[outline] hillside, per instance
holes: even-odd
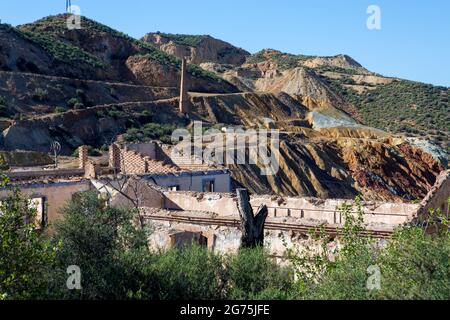
[[[130,37],[120,32],[85,17],[81,18],[82,29],[68,30],[66,26],[67,14],[44,18],[33,23],[20,26],[16,29],[29,34],[38,35],[56,39],[55,43],[61,42],[80,49],[99,59],[106,68],[104,77],[100,77],[92,73],[87,75],[83,79],[107,80],[132,83],[150,86],[178,86],[178,81],[181,61],[175,57],[167,54],[157,48],[139,40]],[[193,89],[208,92],[237,92],[234,87],[216,75],[208,72],[191,63],[188,70],[189,77],[195,85]],[[145,77],[141,75],[150,68],[156,76],[150,77]]]
[[[290,54],[271,49],[266,49],[248,57],[245,63],[239,66],[212,64],[202,64],[203,67],[220,75],[244,90],[256,91],[285,92],[295,97],[311,109],[327,114],[330,109],[339,109],[360,123],[394,133],[402,134],[421,140],[430,141],[448,153],[450,152],[449,136],[450,124],[449,88],[441,87],[400,79],[385,77],[367,70],[352,58],[346,55],[338,55],[331,57],[325,57],[298,55]]]
[[[219,40],[207,35],[195,35],[171,34],[156,32],[158,33],[147,33],[142,39],[143,42],[149,43],[157,47],[164,52],[175,56],[179,58],[186,57],[188,61],[195,64],[199,64],[207,62],[211,62],[223,64],[239,65],[243,63],[250,54],[246,51],[240,48],[238,48],[226,42]]]
[[[216,128],[240,126],[247,128],[271,128],[280,130],[280,173],[276,176],[262,176],[257,165],[230,166],[235,185],[243,185],[253,192],[286,195],[302,195],[351,198],[360,193],[365,199],[377,200],[408,201],[424,196],[446,164],[448,155],[432,142],[448,147],[449,114],[447,89],[381,76],[367,70],[352,58],[345,55],[326,57],[287,54],[271,49],[264,50],[253,55],[226,42],[207,36],[174,35],[162,33],[148,33],[141,41],[82,16],[82,30],[68,30],[65,25],[66,14],[44,18],[33,23],[15,27],[0,24],[0,150],[11,152],[18,150],[48,152],[50,143],[55,140],[61,142],[63,155],[71,155],[78,146],[86,144],[96,149],[104,149],[119,136],[129,141],[159,140],[171,145],[170,135],[174,128],[190,128],[193,120],[202,120],[207,127]],[[180,58],[184,56],[191,62],[188,66],[188,79],[190,111],[188,120],[178,109]]]

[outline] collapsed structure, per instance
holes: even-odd
[[[96,191],[112,206],[126,208],[133,207],[138,208],[142,218],[152,231],[149,237],[149,244],[155,248],[178,247],[194,241],[217,252],[235,251],[239,248],[241,235],[240,220],[236,198],[233,193],[230,175],[227,169],[200,165],[191,166],[179,157],[173,156],[167,146],[152,142],[143,144],[112,143],[109,150],[108,163],[105,167],[88,156],[88,149],[85,145],[79,148],[79,167],[68,169],[35,170],[30,169],[5,173],[11,181],[10,185],[0,190],[0,197],[5,197],[12,187],[19,188],[37,210],[39,218],[43,227],[51,226],[54,221],[62,216],[61,208],[79,192]],[[336,237],[345,220],[340,208],[345,203],[349,204],[353,213],[356,209],[354,201],[339,199],[322,199],[307,197],[286,197],[254,194],[250,198],[250,205],[255,208],[263,204],[267,206],[269,214],[265,224],[265,244],[275,256],[283,256],[286,246],[301,245],[312,240],[308,236],[311,230],[319,226],[332,237]],[[442,172],[435,185],[421,203],[362,202],[362,209],[368,235],[381,239],[389,237],[397,226],[427,220],[429,209],[438,209],[445,213],[449,212],[447,199],[450,195],[450,170]]]

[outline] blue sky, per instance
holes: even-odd
[[[147,32],[156,31],[193,34],[209,34],[243,48],[253,53],[264,48],[272,48],[291,53],[318,55],[348,54],[370,70],[389,76],[394,76],[439,85],[450,86],[450,1],[446,0],[333,0],[228,0],[224,1],[206,0],[180,1],[130,0],[125,1],[87,0],[72,0],[72,5],[80,5],[82,14],[135,37],[141,37]],[[65,0],[0,0],[0,20],[15,25],[30,22],[48,15],[64,12]],[[378,5],[381,10],[381,30],[370,30],[365,26],[368,16],[366,12],[368,5]]]

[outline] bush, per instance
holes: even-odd
[[[224,271],[222,259],[219,255],[215,255],[206,249],[195,245],[181,249],[175,249],[164,252],[160,252],[157,259],[150,268],[156,279],[158,284],[159,299],[170,300],[181,300],[186,298],[200,300],[220,299],[224,297]]]
[[[55,110],[56,113],[63,113],[67,111],[67,108],[61,107],[56,107]]]
[[[260,248],[254,249],[242,249],[238,254],[228,256],[226,263],[228,286],[227,298],[230,299],[286,299],[290,297],[292,288],[294,283],[291,270],[287,268],[280,267],[268,254],[264,249]]]
[[[72,108],[79,103],[80,103],[78,99],[76,98],[71,98],[71,99],[67,101],[67,103],[68,107]]]
[[[124,136],[125,141],[130,142],[148,142],[152,140],[159,140],[165,143],[170,144],[172,143],[171,138],[173,131],[177,129],[176,125],[169,124],[149,123],[139,128],[132,128],[128,129]]]
[[[57,245],[53,246],[39,233],[35,229],[41,225],[37,219],[36,210],[30,207],[26,198],[22,196],[19,190],[13,189],[6,198],[1,200],[0,207],[0,256],[0,300],[7,299],[40,299],[49,286],[52,271],[56,264],[54,255],[57,249]],[[2,175],[0,185],[1,188],[5,187],[9,180]]]
[[[132,210],[122,210],[109,207],[93,193],[87,192],[75,197],[64,209],[64,220],[56,222],[56,234],[53,241],[62,244],[57,257],[61,266],[78,265],[82,271],[83,283],[82,298],[87,299],[119,299],[134,295],[140,289],[133,286],[140,281],[134,281],[133,272],[128,270],[129,262],[125,257],[148,252],[145,233],[132,222],[137,214]],[[80,298],[79,292],[66,291],[65,298]]]
[[[85,107],[85,105],[83,103],[79,102],[77,102],[73,107],[75,110],[84,109]]]
[[[101,156],[102,154],[99,150],[94,148],[95,147],[89,146],[88,147],[88,156],[92,156],[96,157],[97,156]],[[72,157],[79,157],[79,150],[78,148],[74,150],[72,154]]]
[[[34,99],[38,101],[42,102],[46,100],[48,95],[48,91],[44,89],[38,88],[34,91],[33,95],[33,99]]]

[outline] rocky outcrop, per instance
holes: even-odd
[[[99,147],[104,144],[109,145],[117,135],[125,132],[130,126],[151,121],[159,123],[184,123],[185,119],[178,111],[178,103],[176,99],[151,102],[136,102],[99,106],[81,110],[74,110],[58,114],[43,116],[28,120],[21,120],[15,121],[3,131],[0,137],[0,149],[15,150],[19,149],[48,152],[51,142],[57,140],[62,144],[62,153],[68,155],[72,153],[74,149],[82,145],[90,145]],[[116,112],[112,114],[107,112],[112,109]]]
[[[295,195],[312,196],[322,198],[353,198],[357,195],[361,195],[365,200],[372,200],[400,202],[423,198],[435,182],[437,176],[443,167],[433,159],[408,145],[394,146],[388,141],[372,141],[364,139],[344,140],[315,140],[290,138],[280,143],[279,170],[276,175],[271,176],[261,175],[261,168],[255,165],[230,165],[232,176],[238,185],[243,186],[255,193],[273,193],[281,195]]]
[[[44,153],[29,151],[17,151],[13,152],[9,151],[0,151],[0,166],[16,167],[35,166],[41,166],[51,164],[55,162],[48,154]]]
[[[178,87],[154,87],[115,82],[110,82],[76,79],[64,77],[49,76],[31,73],[0,71],[0,81],[3,85],[0,86],[0,94],[8,110],[3,112],[3,116],[9,115],[13,117],[19,113],[24,114],[42,115],[54,112],[58,107],[58,111],[68,110],[74,107],[73,103],[76,102],[80,104],[76,108],[85,108],[97,105],[131,102],[147,101],[165,99],[176,97],[179,93]],[[40,90],[44,93],[41,99],[36,94]]]
[[[206,62],[214,62],[222,64],[226,64],[239,65],[243,63],[250,54],[246,51],[221,40],[219,40],[207,35],[202,36],[186,35],[178,35],[158,33],[149,33],[144,36],[142,40],[157,46],[163,51],[179,58],[187,57],[187,59],[190,63],[199,64]]]
[[[118,82],[129,82],[142,85],[175,87],[179,85],[179,75],[181,62],[173,56],[161,51],[157,47],[130,37],[106,26],[84,17],[81,18],[82,29],[68,30],[66,26],[67,15],[58,15],[45,18],[32,23],[20,26],[20,30],[34,34],[39,34],[67,44],[96,58],[102,63],[102,67],[84,71],[80,77],[84,79],[106,80]],[[239,92],[237,88],[223,79],[206,73],[199,68],[188,68],[189,76],[196,79],[192,83],[192,89],[201,92]],[[76,65],[71,67],[76,70],[81,66]],[[67,75],[52,73],[50,75]],[[61,56],[62,52],[56,51]]]
[[[93,64],[89,59],[88,53],[81,50],[76,51],[75,55],[72,59],[73,65],[67,63],[68,60],[64,61],[55,57],[55,53],[42,45],[42,43],[22,32],[8,25],[0,24],[0,70],[8,71],[27,72],[32,73],[89,79],[108,79],[106,70],[102,66]],[[54,48],[61,49],[60,54],[67,55],[69,51],[78,49],[65,45],[61,42],[55,41]],[[84,54],[86,59],[79,57]],[[43,40],[48,41],[48,39]]]
[[[178,87],[180,82],[181,70],[176,66],[168,64],[162,64],[158,63],[146,56],[137,55],[128,58],[126,62],[127,69],[132,73],[135,82],[148,86],[169,87]],[[193,74],[192,72],[187,74],[187,82],[188,90],[198,92],[232,93],[240,91],[234,85],[224,80],[207,76],[203,76],[200,74]]]
[[[305,60],[302,64],[303,65],[310,68],[315,68],[323,66],[334,67],[345,69],[352,70],[361,74],[372,74],[360,64],[352,58],[347,55],[340,54],[335,56],[329,57],[316,57]]]

